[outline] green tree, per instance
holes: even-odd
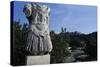
[[[62,32],[58,34],[57,34],[53,31],[51,31],[51,36],[53,47],[53,49],[51,53],[51,63],[63,63],[65,57],[70,55],[69,48],[68,50],[69,45],[68,41],[66,37],[66,32],[67,31],[63,30],[63,28],[61,28]]]
[[[13,32],[12,34],[13,36],[13,45],[12,43],[13,47],[12,50],[13,48],[13,55],[12,53],[13,57],[12,55],[13,59],[12,63],[13,62],[12,64],[15,65],[25,65],[25,52],[24,48],[26,43],[27,31],[27,24],[21,24],[20,20],[18,21],[11,22],[13,23],[13,27],[12,25],[13,29],[12,28]]]

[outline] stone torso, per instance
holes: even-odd
[[[30,11],[25,13],[29,13],[29,15],[27,14],[28,15],[27,18],[29,22],[29,31],[27,40],[26,51],[27,51],[32,54],[34,55],[38,55],[45,54],[47,52],[48,53],[52,50],[52,46],[51,39],[49,34],[48,23],[49,13],[48,15],[49,11],[48,13],[48,7],[46,6],[41,6],[37,4],[31,4],[32,8],[31,6],[31,10],[30,8],[27,8],[27,11]]]

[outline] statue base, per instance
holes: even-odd
[[[46,64],[50,64],[50,55],[49,54],[47,55],[35,56],[26,56],[26,65],[35,65]]]

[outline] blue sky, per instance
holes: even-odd
[[[43,3],[39,3],[42,4],[47,5],[51,10],[50,19],[49,26],[50,30],[54,30],[55,32],[59,32],[61,31],[61,27],[67,28],[67,31],[72,32],[76,31],[87,34],[93,32],[97,31],[97,7],[95,6],[77,5],[67,4],[59,4]],[[20,19],[20,20],[22,24],[24,23],[28,23],[28,22],[23,12],[23,8],[26,2],[14,2],[14,21],[16,21]]]

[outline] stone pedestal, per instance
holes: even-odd
[[[35,65],[46,64],[50,64],[50,55],[42,55],[40,56],[26,56],[26,65]]]

